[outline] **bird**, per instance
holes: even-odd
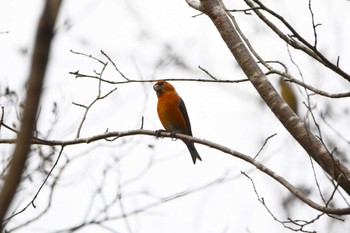
[[[289,106],[294,112],[295,114],[299,114],[297,112],[297,98],[295,93],[293,89],[289,83],[285,81],[283,77],[280,77],[279,81],[280,87],[280,93],[282,97]]]
[[[158,100],[157,107],[157,111],[159,119],[165,130],[171,133],[182,133],[193,137],[192,133],[191,126],[186,107],[184,102],[178,94],[173,86],[169,83],[163,80],[159,80],[154,84],[153,88],[157,94]],[[182,140],[187,147],[191,155],[194,164],[196,163],[196,159],[202,161],[200,156],[195,147],[193,142]]]

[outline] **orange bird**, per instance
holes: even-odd
[[[157,110],[159,118],[164,128],[168,131],[172,133],[177,133],[177,132],[192,136],[191,126],[185,104],[181,97],[178,94],[173,86],[169,83],[161,80],[156,83],[153,87],[156,92],[158,99]],[[197,159],[202,160],[195,147],[193,142],[183,141],[187,147],[191,155],[194,165]]]

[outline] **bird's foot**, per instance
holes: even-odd
[[[159,138],[164,138],[159,135],[163,132],[168,132],[166,130],[160,129],[158,130],[156,130],[155,133],[156,137]]]
[[[176,135],[177,133],[181,133],[181,131],[179,130],[174,130],[176,131],[172,131],[170,134],[171,139],[174,141],[176,141],[177,140]]]

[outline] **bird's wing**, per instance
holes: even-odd
[[[186,123],[187,129],[188,132],[184,132],[187,134],[191,136],[192,136],[191,126],[187,111],[184,101],[181,99],[179,104],[179,108],[184,118]]]

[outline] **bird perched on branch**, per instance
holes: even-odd
[[[185,104],[181,97],[178,94],[173,86],[169,83],[161,80],[156,83],[153,87],[156,92],[158,99],[157,110],[159,118],[164,128],[171,133],[182,133],[187,135],[192,136],[191,126]],[[185,141],[183,140],[187,147],[191,155],[194,165],[197,159],[202,160],[195,147],[193,142]]]
[[[280,87],[280,92],[281,96],[293,111],[297,114],[297,100],[296,95],[292,87],[289,83],[285,81],[283,77],[280,77],[279,81]]]

